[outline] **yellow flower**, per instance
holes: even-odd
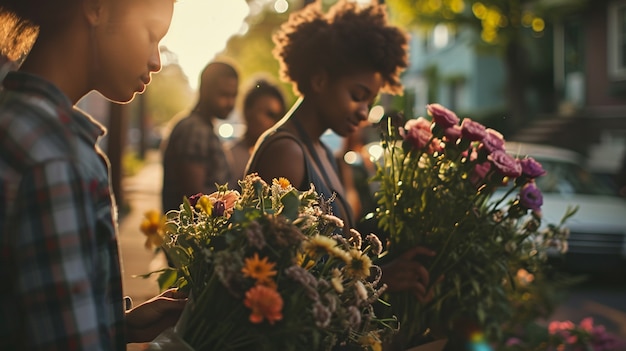
[[[340,294],[343,293],[344,289],[342,282],[343,278],[340,271],[337,268],[333,269],[332,274],[331,283],[336,292]]]
[[[303,242],[303,249],[305,254],[310,257],[316,260],[327,254],[332,253],[333,249],[337,244],[335,240],[329,237],[318,235],[316,235],[308,241]]]
[[[301,267],[302,267],[307,270],[311,268],[315,265],[315,261],[307,258],[303,253],[299,252],[296,257],[296,264]]]
[[[375,351],[382,351],[382,345],[380,339],[376,333],[374,332],[369,332],[368,334],[364,335],[359,338],[359,342],[362,346],[367,347],[369,347],[370,350]]]
[[[352,260],[346,265],[346,269],[349,274],[354,277],[358,279],[365,278],[370,275],[370,269],[372,264],[371,259],[360,251],[355,249],[351,249],[349,253]]]
[[[278,273],[273,269],[276,263],[266,261],[268,258],[259,259],[258,253],[255,253],[252,258],[246,258],[242,270],[243,275],[249,277],[256,279],[258,283],[263,283],[271,280],[271,277]]]
[[[197,209],[202,211],[208,215],[210,216],[212,214],[214,202],[212,198],[207,195],[202,195],[198,201],[196,205]]]
[[[144,213],[144,218],[140,225],[140,229],[147,237],[145,244],[145,247],[148,249],[162,245],[164,233],[163,229],[165,222],[165,217],[159,211],[155,210],[150,210]]]
[[[291,183],[290,182],[287,178],[281,177],[277,178],[279,179],[273,179],[273,184],[275,184],[279,186],[281,190],[287,190],[291,187]]]

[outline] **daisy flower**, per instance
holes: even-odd
[[[245,276],[253,278],[257,280],[257,282],[262,283],[266,282],[272,279],[277,273],[274,269],[275,263],[266,261],[268,258],[259,259],[258,253],[254,253],[254,256],[251,258],[246,258],[244,262],[244,267],[242,268],[242,272]]]

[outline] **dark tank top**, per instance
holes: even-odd
[[[311,141],[296,121],[294,121],[299,135],[295,135],[289,131],[279,128],[275,129],[263,134],[261,143],[257,143],[257,145],[246,168],[246,175],[255,172],[257,168],[257,154],[261,153],[270,144],[274,141],[283,138],[288,138],[294,140],[302,149],[304,157],[306,179],[300,184],[295,187],[300,190],[306,190],[313,184],[317,193],[327,200],[335,195],[335,200],[330,203],[333,214],[341,218],[349,228],[353,228],[354,224],[351,214],[351,209],[341,193],[331,188],[332,184],[327,173],[314,149]],[[322,142],[326,155],[336,174],[338,171],[338,166],[330,148]],[[318,173],[314,164],[316,165],[320,173]],[[339,207],[340,202],[343,212]]]

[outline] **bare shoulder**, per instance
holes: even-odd
[[[268,183],[274,178],[285,177],[296,186],[304,182],[306,172],[305,168],[304,151],[299,143],[293,137],[277,135],[266,139],[261,143],[256,146],[252,156],[254,162],[250,164],[247,173],[251,173],[255,172]]]

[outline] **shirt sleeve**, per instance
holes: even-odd
[[[14,248],[16,263],[16,286],[19,308],[22,313],[27,350],[101,350],[102,346],[98,329],[97,310],[93,292],[93,280],[106,278],[97,276],[94,269],[95,225],[94,205],[90,199],[89,185],[79,177],[75,167],[70,161],[61,160],[46,163],[30,169],[24,176],[20,185],[17,208],[19,219]]]
[[[170,136],[168,149],[180,159],[203,162],[208,158],[212,156],[211,143],[212,139],[215,138],[212,129],[207,126],[192,119],[184,119],[175,128]]]

